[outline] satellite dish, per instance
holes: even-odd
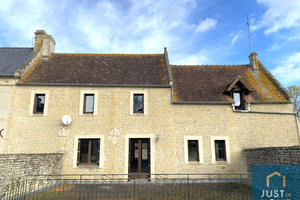
[[[66,126],[70,124],[72,121],[72,120],[71,116],[67,115],[64,115],[62,118],[62,123],[66,125]]]

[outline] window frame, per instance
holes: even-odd
[[[202,136],[184,136],[184,160],[185,164],[203,164],[204,162],[204,158]],[[191,161],[189,160],[189,156],[188,141],[190,141],[191,140],[197,140],[198,142],[198,161]]]
[[[136,94],[138,93],[134,93],[133,96],[133,113],[136,114],[138,113],[143,114],[145,109],[144,102],[144,94],[140,93]],[[136,106],[136,96],[137,96],[140,95],[142,96],[142,111],[135,111],[136,109],[135,110]]]
[[[148,115],[148,94],[147,90],[141,89],[139,90],[130,90],[129,105],[130,105],[129,108],[129,114],[135,116],[144,116]],[[134,112],[134,95],[136,94],[143,94],[143,111],[144,111],[143,113],[139,112]]]
[[[105,142],[104,135],[94,134],[84,134],[80,135],[75,135],[74,138],[74,143],[73,150],[74,148],[73,155],[73,161],[72,166],[75,170],[77,168],[79,169],[86,166],[88,167],[92,167],[103,168],[105,159],[104,148],[105,150]],[[79,139],[99,139],[100,143],[99,161],[99,164],[97,165],[87,165],[83,164],[81,165],[77,165],[78,157],[78,147],[79,147],[78,143]]]
[[[83,108],[83,113],[86,114],[93,114],[95,109],[95,94],[91,93],[93,94],[89,94],[85,93],[84,96],[84,101],[83,99],[84,103]],[[86,109],[86,97],[89,96],[93,96],[93,111],[91,112],[87,112]]]
[[[212,163],[215,164],[227,164],[231,163],[230,146],[229,140],[229,136],[211,136],[211,153]],[[226,160],[218,160],[216,157],[215,141],[219,141],[217,140],[224,140],[225,148],[225,150]]]
[[[187,143],[188,147],[188,159],[189,162],[193,162],[194,161],[199,162],[199,141],[197,140],[187,140],[188,144]],[[190,148],[189,147],[190,147],[189,142],[192,141],[196,141],[196,150],[195,148],[197,156],[196,160],[191,160],[190,154],[191,154]]]
[[[235,110],[246,110],[246,102],[244,98],[244,92],[239,90],[240,91],[232,91],[231,96],[233,99],[234,101],[234,93],[239,93],[240,99],[240,104],[239,106],[235,106],[235,102],[233,103]]]
[[[34,96],[33,112],[33,114],[44,114],[45,106],[46,99],[46,95],[44,93],[40,94],[42,93],[36,93]],[[38,97],[40,96],[44,96],[44,102],[43,111],[37,111],[38,101]]]
[[[218,141],[222,141],[222,145],[223,153],[222,157],[225,157],[223,158],[218,158],[217,156],[216,147],[215,149],[215,153],[216,157],[215,155],[216,161],[226,161],[227,160],[226,151],[226,141],[224,140],[214,140],[215,147],[217,142]]]
[[[96,90],[81,90],[80,93],[79,111],[79,115],[89,116],[93,116],[98,115],[98,91]],[[94,95],[93,107],[93,111],[92,113],[90,112],[85,112],[85,97],[86,93],[88,95]]]
[[[98,138],[79,138],[78,141],[77,158],[77,165],[79,166],[88,165],[92,165],[99,166],[100,160],[100,146],[101,140]],[[89,162],[85,163],[80,163],[81,153],[81,146],[82,142],[81,141],[84,140],[88,140],[88,156],[87,161]],[[98,159],[96,163],[92,163],[91,160],[91,156],[92,140],[97,140],[98,142]]]
[[[31,92],[29,107],[29,116],[40,117],[49,115],[48,114],[48,107],[49,101],[50,91],[48,90],[32,89]],[[36,95],[45,95],[44,106],[43,112],[36,112]]]

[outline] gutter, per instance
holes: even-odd
[[[76,84],[58,83],[17,83],[17,85],[24,86],[31,86],[29,85],[36,86],[73,86],[90,87],[139,87],[156,88],[169,88],[172,86],[168,85],[140,85],[122,84]]]
[[[15,77],[15,75],[11,74],[0,74],[1,77]]]
[[[238,113],[249,113],[264,114],[271,114],[286,115],[297,115],[294,113],[290,113],[278,112],[274,112],[258,111],[242,110],[234,110],[233,108],[233,112]]]

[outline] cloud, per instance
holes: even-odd
[[[204,33],[211,30],[215,28],[217,21],[216,19],[208,18],[204,19],[206,20],[199,21],[198,26],[197,24],[196,31],[199,32]]]
[[[282,29],[286,29],[294,27],[298,27],[300,24],[300,1],[298,0],[257,0],[257,3],[267,8],[267,10],[260,20],[255,23],[252,27],[251,26],[252,30],[263,29],[265,34],[269,34],[274,33]]]
[[[244,37],[244,35],[243,35],[241,30],[237,33],[232,33],[228,36],[232,38],[231,41],[231,45],[234,45],[236,41]]]
[[[276,78],[277,78],[285,85],[289,85],[293,83],[298,81],[298,84],[300,84],[300,52],[298,52],[294,54],[283,60],[286,60],[279,66],[272,70],[272,72]]]
[[[18,40],[10,41],[10,45],[17,46],[23,46],[25,39],[31,45],[31,40],[34,36],[34,31],[38,29],[44,29],[53,36],[57,43],[56,48],[57,52],[94,52],[117,53],[153,53],[162,52],[164,46],[176,50],[184,47],[177,44],[191,43],[193,37],[186,38],[186,35],[192,31],[196,31],[194,25],[188,22],[190,11],[196,7],[199,1],[193,0],[167,0],[163,1],[155,0],[121,0],[77,1],[75,2],[70,0],[61,2],[57,0],[49,1],[39,1],[33,0],[21,2],[16,0],[1,0],[0,5],[0,22],[3,29],[7,30],[7,34],[12,38],[18,38],[22,37],[22,41]],[[202,31],[212,27],[204,27],[206,23],[215,22],[207,17],[202,24],[199,30]]]

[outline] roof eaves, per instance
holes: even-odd
[[[78,84],[60,83],[28,83],[18,82],[17,85],[29,85],[46,86],[74,86],[91,87],[139,87],[156,88],[169,88],[172,86],[170,85],[147,85],[139,84],[141,85],[129,84]]]

